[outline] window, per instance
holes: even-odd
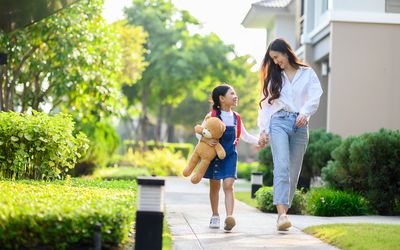
[[[325,13],[328,9],[328,0],[322,0],[321,3],[321,14]]]
[[[400,0],[386,0],[385,3],[385,11],[388,13],[400,13]]]

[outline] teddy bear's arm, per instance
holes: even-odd
[[[201,135],[204,128],[200,125],[196,125],[195,128],[195,133],[200,134]]]
[[[220,143],[217,143],[215,147],[215,149],[217,153],[218,158],[220,159],[224,159],[226,157],[226,153],[224,149]]]

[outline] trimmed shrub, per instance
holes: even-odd
[[[266,186],[261,188],[256,192],[256,199],[258,206],[258,207],[261,211],[266,212],[276,213],[276,207],[273,203],[273,187]],[[300,190],[296,190],[295,193],[292,204],[292,206],[288,211],[289,214],[302,214],[304,203],[304,195]]]
[[[0,212],[0,241],[1,249],[73,249],[77,246],[88,249],[93,246],[93,238],[96,224],[101,223],[102,246],[107,249],[117,246],[127,240],[129,231],[133,225],[136,206],[134,197],[136,186],[135,182],[128,182],[114,181],[110,182],[90,180],[68,180],[63,182],[18,182],[0,181]]]
[[[95,178],[99,178],[105,180],[134,180],[139,176],[146,176],[150,175],[148,169],[146,168],[124,167],[115,167],[111,168],[106,168],[96,169],[91,177]]]
[[[187,160],[179,153],[174,153],[167,149],[163,149],[159,150],[155,148],[154,150],[145,152],[146,153],[141,154],[137,152],[133,154],[132,158],[135,162],[135,165],[140,168],[147,168],[150,174],[160,176],[181,176],[183,170],[187,164]]]
[[[367,200],[361,196],[356,194],[343,191],[329,189],[323,188],[314,188],[309,191],[306,195],[306,202],[305,209],[308,214],[318,216],[342,216],[363,215],[368,214],[369,210]]]
[[[273,184],[273,164],[271,148],[272,147],[268,146],[259,151],[258,155],[258,159],[260,164],[259,171],[263,173],[263,185],[266,186],[272,186]]]
[[[193,144],[189,143],[177,143],[163,142],[147,141],[147,144],[148,150],[161,149],[165,148],[168,149],[173,152],[176,153],[180,152],[185,158],[188,158],[194,148]],[[140,149],[144,147],[143,145],[144,145],[142,141],[136,142],[132,140],[126,140],[125,139],[124,144],[126,148],[126,152],[128,152],[130,147],[134,152],[141,151]]]
[[[366,133],[358,137],[351,137],[346,139],[332,154],[334,160],[329,163],[327,167],[322,170],[323,174],[323,179],[330,185],[336,188],[357,192],[367,198],[373,209],[384,215],[391,214],[398,214],[398,209],[400,198],[400,169],[399,165],[400,159],[400,131],[396,131],[381,129],[380,131],[372,133]]]
[[[82,133],[74,134],[74,124],[70,116],[62,113],[52,116],[39,112],[33,111],[32,115],[10,112],[0,112],[0,177],[8,179],[53,179],[62,178],[68,170],[73,168],[78,160],[86,151],[88,147],[86,136]]]

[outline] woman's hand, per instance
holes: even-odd
[[[263,133],[260,133],[258,144],[261,148],[263,148],[267,146],[269,142],[269,137],[265,132],[261,132]]]
[[[304,114],[299,114],[296,119],[296,127],[299,128],[303,127],[308,124],[308,120],[307,116],[303,115]]]
[[[202,137],[201,140],[202,141],[206,143],[210,146],[214,147],[216,144],[217,146],[218,140],[211,138],[206,138]]]

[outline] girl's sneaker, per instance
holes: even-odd
[[[225,223],[224,230],[229,231],[233,230],[232,229],[236,224],[235,220],[233,216],[227,216],[225,220]]]
[[[277,225],[277,230],[280,231],[287,231],[289,227],[293,226],[292,225],[288,218],[289,217],[285,214],[278,216]]]
[[[215,229],[219,229],[220,227],[220,220],[219,216],[212,216],[210,220],[210,222],[209,227]]]

